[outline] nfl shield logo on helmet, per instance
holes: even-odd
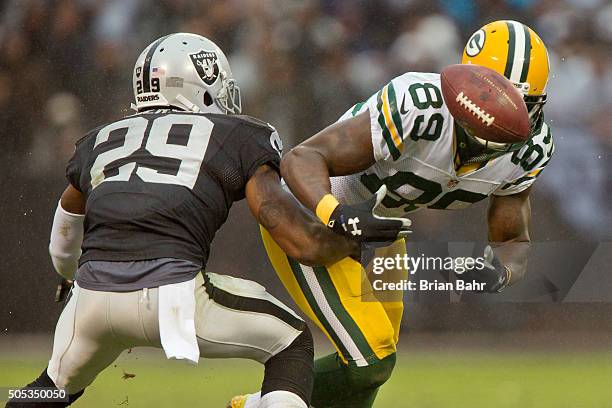
[[[219,76],[219,67],[217,54],[213,51],[206,51],[202,50],[189,55],[196,70],[201,79],[208,85],[212,85],[216,81]]]

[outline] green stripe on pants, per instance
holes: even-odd
[[[330,336],[340,352],[347,360],[351,358],[350,354],[325,317],[318,304],[306,280],[300,264],[291,258],[287,257],[288,262],[299,285],[304,295],[317,318]]]
[[[325,296],[328,302],[334,311],[336,316],[340,321],[342,325],[347,331],[357,346],[363,357],[368,359],[375,354],[358,326],[344,307],[337,291],[326,268],[322,267],[315,267],[314,269],[319,282],[323,290]]]

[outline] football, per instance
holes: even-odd
[[[445,67],[441,73],[441,83],[443,98],[451,114],[461,126],[476,136],[487,141],[499,143],[515,143],[527,140],[530,132],[530,123],[527,109],[521,94],[510,81],[500,74],[486,67],[466,64],[458,64]]]

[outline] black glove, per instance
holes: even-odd
[[[361,203],[353,205],[341,204],[337,205],[330,217],[327,226],[335,232],[339,233],[359,242],[393,242],[398,239],[405,237],[411,232],[409,229],[411,222],[409,218],[397,218],[383,217],[375,215],[374,211],[384,198],[387,192],[387,188],[384,184],[377,192],[375,196]]]
[[[510,272],[500,261],[494,254],[490,245],[487,245],[484,251],[484,268],[480,269],[475,267],[461,273],[455,272],[457,279],[462,280],[467,283],[477,282],[477,283],[485,283],[483,290],[475,290],[476,293],[496,293],[500,292],[508,285],[510,278]]]

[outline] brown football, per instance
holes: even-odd
[[[461,126],[480,138],[491,142],[506,143],[513,143],[525,141],[529,137],[530,125],[527,109],[521,94],[508,79],[491,69],[482,66],[457,64],[449,66],[443,69],[441,73],[441,83],[443,98],[451,114]]]

